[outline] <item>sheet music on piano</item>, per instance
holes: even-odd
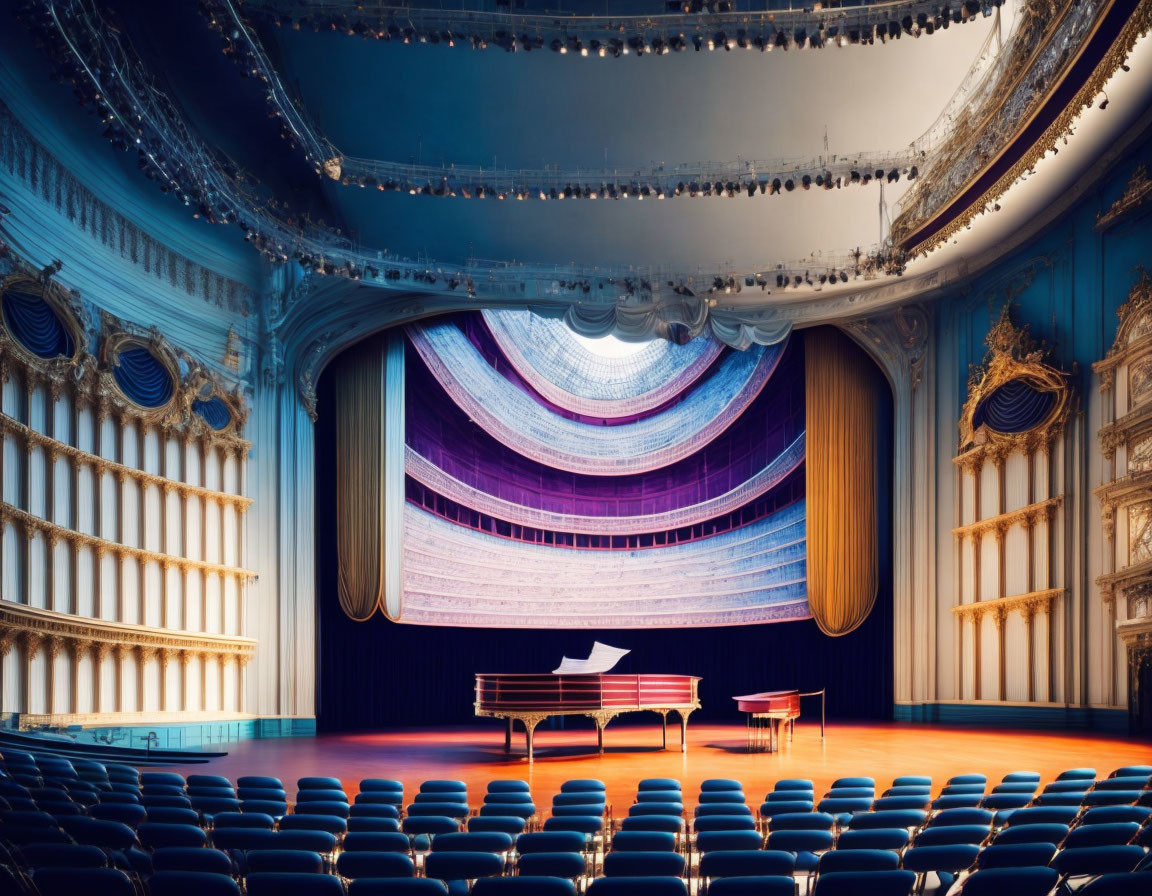
[[[553,670],[553,674],[597,674],[606,673],[614,667],[622,657],[630,653],[630,649],[622,649],[609,646],[596,641],[587,659],[572,659],[564,656],[559,667]]]

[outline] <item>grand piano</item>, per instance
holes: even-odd
[[[699,677],[664,674],[476,674],[475,715],[507,719],[505,751],[510,753],[514,720],[519,720],[525,729],[527,757],[532,760],[534,731],[537,725],[550,716],[565,715],[588,716],[597,726],[599,752],[604,750],[604,729],[615,716],[625,712],[652,711],[662,716],[663,747],[667,748],[667,714],[675,710],[681,721],[681,749],[686,751],[686,731],[689,714],[700,707],[698,695]]]
[[[794,733],[795,721],[800,717],[800,701],[801,697],[820,696],[822,701],[821,720],[821,738],[825,734],[824,689],[814,692],[801,693],[797,690],[781,690],[733,697],[740,711],[747,713],[748,747],[750,752],[775,752],[779,746],[779,730],[782,723],[788,726],[789,736]]]

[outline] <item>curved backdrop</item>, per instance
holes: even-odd
[[[804,484],[804,369],[800,342],[729,351],[706,339],[683,346],[655,342],[641,347],[615,346],[616,354],[597,354],[555,321],[524,312],[458,315],[409,326],[405,362],[405,497],[399,604],[398,622],[432,625],[553,628],[732,625],[808,618]],[[609,402],[598,406],[586,401],[599,393]]]

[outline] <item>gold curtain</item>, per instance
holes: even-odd
[[[339,564],[339,601],[346,614],[356,621],[368,620],[382,603],[384,595],[384,577],[385,473],[383,459],[385,427],[386,352],[381,340],[371,339],[341,355],[336,373],[337,457],[337,533]]]
[[[849,634],[865,620],[874,605],[878,588],[877,523],[877,443],[876,420],[882,381],[874,364],[852,340],[834,327],[819,327],[804,333],[806,413],[807,570],[809,605],[820,630],[831,637]]]

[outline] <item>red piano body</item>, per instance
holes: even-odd
[[[476,680],[475,715],[507,719],[506,751],[510,751],[513,721],[519,720],[525,728],[528,759],[533,758],[533,731],[542,720],[555,715],[582,715],[591,718],[597,726],[599,750],[603,752],[604,727],[617,715],[624,712],[653,711],[661,714],[665,748],[666,741],[667,713],[674,711],[680,716],[682,750],[686,749],[686,731],[688,715],[700,707],[698,695],[699,677],[661,674],[477,674]]]
[[[821,736],[824,736],[824,690],[810,693],[802,693],[797,690],[780,690],[733,697],[740,711],[747,713],[748,737],[749,750],[774,752],[779,746],[779,731],[781,722],[789,726],[789,735],[793,734],[796,719],[800,717],[800,698],[819,695],[822,699]]]

